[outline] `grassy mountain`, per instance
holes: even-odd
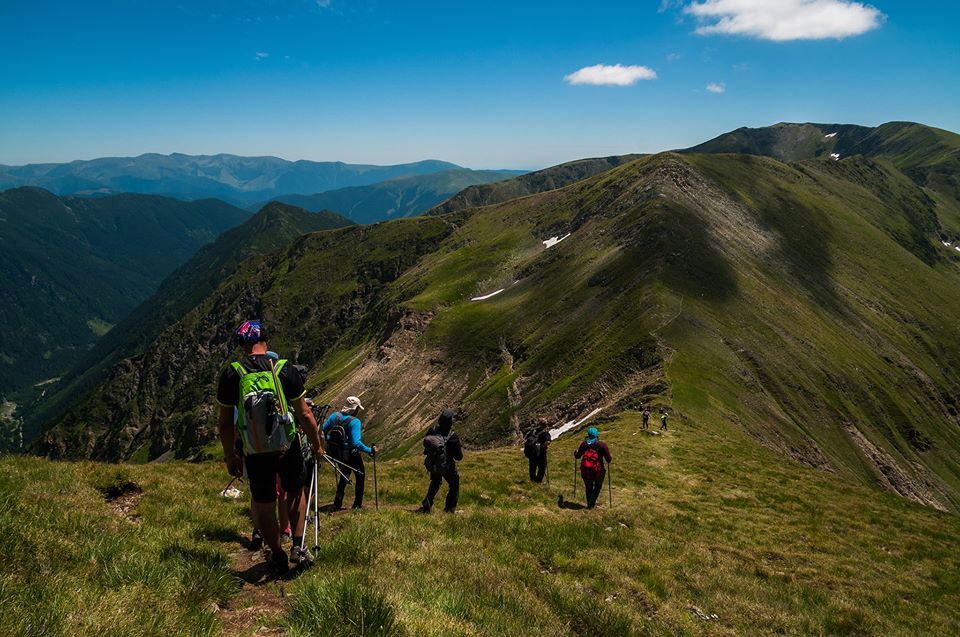
[[[417,215],[433,207],[470,186],[503,181],[516,176],[518,171],[481,171],[466,169],[456,169],[431,174],[399,178],[367,186],[350,187],[311,195],[283,195],[276,200],[312,210],[328,209],[337,211],[357,223],[373,223],[384,220]]]
[[[960,135],[947,131],[911,122],[890,122],[874,128],[849,125],[825,124],[795,124],[783,123],[764,128],[741,128],[681,152],[704,153],[744,153],[762,155],[788,161],[827,157],[834,153],[842,158],[855,155],[886,159],[920,185],[942,193],[954,200],[960,200]]]
[[[328,210],[315,213],[281,203],[270,203],[244,223],[221,234],[217,239],[198,250],[196,254],[164,280],[155,293],[135,308],[91,348],[54,388],[56,392],[26,414],[29,425],[27,436],[32,439],[52,414],[58,414],[84,391],[101,382],[105,371],[121,359],[135,354],[151,343],[161,332],[195,307],[217,288],[221,281],[233,275],[243,261],[287,245],[297,237],[309,232],[352,225],[350,221]]]
[[[937,201],[888,162],[863,157],[789,164],[755,155],[665,154],[642,158],[569,186],[479,209],[312,234],[238,272],[140,355],[115,366],[110,377],[44,435],[42,450],[53,455],[105,458],[154,457],[169,449],[186,455],[212,436],[211,388],[220,366],[233,355],[228,330],[244,316],[262,316],[275,326],[274,349],[313,367],[309,385],[319,398],[332,400],[363,392],[370,435],[401,456],[413,449],[440,404],[452,405],[463,415],[462,433],[473,447],[502,444],[538,413],[559,421],[599,410],[613,415],[653,399],[684,419],[713,430],[745,432],[759,444],[854,482],[873,484],[936,508],[960,510],[960,376],[952,363],[960,352],[960,338],[951,319],[960,309],[960,253],[938,243]],[[543,240],[570,235],[548,249]]]
[[[195,156],[180,154],[163,155],[150,153],[134,157],[106,158],[57,164],[34,164],[22,166],[0,166],[0,188],[23,186],[39,186],[60,194],[82,194],[97,195],[113,192],[128,192],[164,195],[188,199],[215,197],[245,206],[291,192],[317,192],[345,187],[371,184],[398,177],[433,173],[459,168],[455,164],[434,160],[387,166],[348,164],[341,162],[288,161],[274,157],[247,157],[224,154]]]
[[[0,239],[4,247],[0,256],[0,299],[6,311],[0,372],[3,395],[9,398],[32,389],[35,383],[63,374],[93,343],[157,288],[162,279],[223,231],[249,219],[249,213],[217,200],[186,202],[160,197],[140,195],[123,195],[94,199],[59,197],[39,188],[19,188],[0,193]]]
[[[460,210],[494,204],[563,187],[575,182],[601,173],[640,157],[640,155],[625,155],[602,158],[583,159],[562,164],[494,183],[468,187],[430,211],[431,214],[443,214]]]
[[[261,556],[243,547],[250,531],[246,487],[237,501],[218,496],[228,479],[220,461],[116,466],[93,463],[57,463],[30,457],[0,458],[0,529],[6,542],[0,556],[0,600],[12,611],[3,622],[5,636],[112,634],[134,637],[158,635],[364,635],[380,637],[495,637],[807,635],[951,635],[960,632],[960,519],[789,461],[725,420],[673,419],[670,432],[659,436],[640,431],[636,413],[599,424],[613,452],[611,509],[605,492],[596,510],[557,509],[557,495],[582,503],[582,484],[572,498],[571,451],[581,435],[560,438],[551,448],[550,485],[530,485],[525,476],[526,464],[517,448],[468,452],[460,468],[463,490],[458,514],[413,515],[427,483],[419,457],[378,462],[380,509],[373,512],[370,479],[366,511],[322,516],[317,566],[280,580],[266,579]],[[334,493],[328,470],[319,479],[321,504],[329,503]]]

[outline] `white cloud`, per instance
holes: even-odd
[[[695,30],[700,35],[721,34],[740,35],[775,41],[837,39],[859,35],[879,27],[885,19],[885,15],[873,6],[848,0],[703,0],[690,3],[683,11],[697,18],[701,25]]]
[[[598,64],[593,66],[584,67],[573,73],[565,76],[564,80],[571,85],[597,85],[630,86],[641,80],[652,80],[657,78],[656,71],[644,66],[603,65]]]
[[[673,52],[668,54],[667,54],[666,58],[668,62],[673,62],[682,59],[683,55],[680,53]]]
[[[255,55],[255,59],[257,60],[261,60],[265,59],[269,57],[269,53],[267,52],[256,52]]]
[[[330,8],[331,4],[331,0],[316,0],[316,3],[318,7],[322,9],[326,9]]]
[[[725,84],[721,82],[722,83],[711,83],[706,86],[706,90],[709,92],[719,94],[724,93],[726,89]]]

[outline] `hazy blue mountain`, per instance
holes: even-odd
[[[134,157],[120,157],[73,161],[68,163],[33,164],[22,166],[0,166],[0,189],[24,186],[43,187],[57,194],[98,195],[122,192],[157,194],[185,199],[194,199],[214,197],[245,206],[289,193],[312,193],[352,186],[362,186],[400,177],[426,174],[460,168],[454,164],[433,160],[387,166],[345,163],[341,162],[289,161],[274,157],[245,157],[226,154],[194,156],[176,153],[167,155],[149,153]]]
[[[507,180],[520,175],[523,171],[489,170],[475,170],[460,168],[436,173],[394,179],[367,186],[349,187],[311,195],[282,195],[276,200],[311,210],[331,209],[358,223],[372,223],[394,218],[413,216],[424,212],[468,187]]]

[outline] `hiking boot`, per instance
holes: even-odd
[[[269,567],[272,572],[279,575],[286,573],[289,569],[289,563],[287,554],[283,550],[279,551],[272,551],[267,561]]]
[[[295,546],[291,552],[290,561],[297,565],[310,565],[313,563],[314,559],[313,555],[305,547]]]
[[[263,545],[263,539],[262,535],[258,529],[254,529],[251,535],[251,538],[249,544],[248,549],[252,551],[258,551],[262,549]]]
[[[282,531],[281,536],[281,542],[286,542],[292,540],[291,529],[288,527]]]
[[[363,505],[361,504],[354,503],[351,508],[355,510],[364,508],[363,507]]]

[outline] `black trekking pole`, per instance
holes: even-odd
[[[576,464],[576,460],[574,460],[573,467],[573,495],[574,499],[576,497],[577,475]]]
[[[378,494],[377,468],[377,454],[375,451],[372,455],[373,463],[373,472],[375,492],[375,507],[377,511],[379,509]]]
[[[611,475],[612,473],[610,469],[610,465],[608,465],[607,470],[608,491],[609,505],[612,509],[612,480]]]

